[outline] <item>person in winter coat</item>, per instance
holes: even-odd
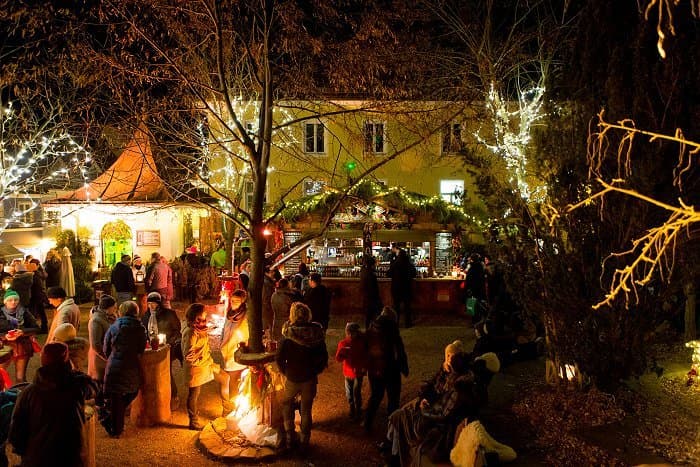
[[[328,365],[328,356],[325,340],[325,333],[319,323],[311,322],[311,311],[308,306],[300,302],[296,302],[291,305],[289,320],[283,327],[282,333],[283,337],[276,356],[276,361],[281,372],[286,378],[285,384],[281,401],[285,433],[285,449],[293,448],[296,442],[293,401],[298,394],[301,398],[301,429],[299,449],[301,454],[305,455],[308,451],[312,426],[312,407],[317,387],[317,377]]]
[[[134,275],[131,268],[131,257],[128,255],[122,255],[121,261],[114,266],[111,273],[110,280],[116,292],[117,303],[120,304],[125,301],[130,300],[134,297],[136,290]]]
[[[466,288],[470,293],[470,295],[482,300],[486,298],[486,289],[485,284],[486,278],[485,267],[480,255],[478,253],[474,253],[469,256],[466,271],[465,283]]]
[[[108,434],[113,437],[118,437],[123,433],[126,407],[134,400],[138,392],[141,382],[139,357],[143,354],[146,344],[146,332],[138,318],[138,305],[132,301],[125,301],[119,307],[119,317],[110,327],[105,335],[103,349],[103,353],[108,358],[106,368],[103,388],[107,413],[101,421]]]
[[[54,337],[55,330],[60,324],[67,323],[72,324],[78,332],[80,328],[80,310],[72,298],[68,298],[65,290],[61,287],[50,287],[47,292],[49,304],[56,309],[47,337],[46,342],[52,342]]]
[[[61,342],[67,345],[69,349],[69,360],[74,370],[84,372],[87,365],[88,353],[90,345],[88,340],[82,337],[78,337],[74,326],[69,323],[63,323],[57,327],[54,336],[54,342]]]
[[[298,272],[294,275],[292,280],[293,286],[300,294],[302,297],[309,289],[309,279],[310,271],[305,263],[300,263],[298,267]]]
[[[94,397],[96,390],[94,383],[87,375],[72,370],[68,359],[69,353],[67,346],[62,343],[54,342],[46,345],[43,350],[41,360],[42,365],[37,371],[34,382],[20,392],[14,410],[9,435],[9,441],[17,454],[22,457],[21,466],[47,466],[51,465],[72,466],[87,465],[88,458],[83,437],[86,420],[85,411],[85,401]]]
[[[345,383],[345,391],[350,409],[350,418],[355,421],[361,416],[362,404],[362,385],[367,366],[367,345],[365,337],[361,331],[359,323],[349,322],[345,328],[345,338],[338,343],[337,349],[335,357],[337,362],[342,362],[342,367]]]
[[[134,255],[132,259],[131,266],[132,273],[135,282],[144,282],[146,278],[146,267],[143,263],[142,258],[138,255]]]
[[[271,298],[271,303],[274,316],[274,323],[271,338],[278,342],[281,338],[282,327],[289,315],[289,311],[293,302],[301,301],[302,297],[298,290],[292,287],[288,279],[283,278],[278,282],[278,286]]]
[[[476,388],[477,384],[477,377],[471,366],[470,356],[464,353],[461,341],[456,341],[445,347],[445,359],[434,377],[423,384],[419,396],[391,414],[388,423],[386,448],[392,456],[397,456],[402,466],[420,466],[421,456],[426,455],[434,463],[442,463],[447,461],[454,441],[456,428],[463,419],[475,417],[481,404],[481,399]]]
[[[20,298],[20,304],[26,309],[30,309],[31,299],[31,294],[34,277],[33,273],[28,271],[24,263],[19,262],[14,265],[15,274],[13,274],[10,288],[18,293]]]
[[[105,369],[107,361],[107,357],[104,353],[104,338],[109,328],[117,318],[117,308],[116,301],[111,295],[101,295],[98,306],[93,307],[88,324],[89,341],[90,347],[88,353],[88,374],[96,383],[99,389],[98,394],[95,400],[97,405],[100,409],[104,409],[103,385]]]
[[[25,382],[26,370],[29,361],[34,353],[34,348],[31,336],[39,331],[39,327],[34,318],[20,303],[19,295],[13,289],[9,289],[5,292],[4,299],[4,304],[0,310],[0,333],[5,334],[5,344],[12,348],[13,355],[12,360],[0,364],[0,367],[7,369],[11,361],[14,361],[15,367],[15,383],[20,383]]]
[[[182,346],[184,358],[184,369],[185,381],[189,389],[187,404],[187,408],[189,419],[189,430],[199,430],[203,428],[198,416],[198,399],[203,385],[215,379],[220,385],[220,394],[222,401],[222,415],[228,415],[234,408],[229,399],[229,376],[218,364],[214,363],[210,349],[207,322],[207,315],[204,305],[200,303],[192,303],[186,311],[186,326],[182,333]]]
[[[267,331],[271,335],[274,324],[274,320],[275,316],[272,308],[271,299],[276,287],[275,271],[268,266],[264,266],[264,270],[262,304],[262,320],[263,332]]]
[[[392,250],[395,256],[391,262],[387,274],[391,279],[391,290],[393,306],[397,315],[397,325],[402,314],[405,314],[405,324],[407,328],[413,326],[413,318],[411,312],[411,308],[413,280],[416,276],[416,270],[409,257],[406,251],[396,245],[392,245]]]
[[[142,324],[145,329],[149,329],[149,322],[154,314],[157,325],[158,333],[166,335],[166,342],[170,347],[170,368],[171,390],[171,403],[173,407],[178,404],[176,383],[173,375],[172,366],[173,361],[178,360],[182,365],[183,359],[181,341],[181,323],[175,311],[163,305],[161,295],[157,292],[150,292],[147,297],[147,303],[148,309],[141,319]]]
[[[52,249],[48,251],[43,267],[47,275],[46,280],[46,285],[47,289],[51,287],[60,286],[60,276],[61,260],[60,255],[56,249]]]
[[[34,266],[33,278],[29,308],[34,317],[41,322],[40,333],[44,334],[48,332],[48,321],[45,308],[46,304],[48,304],[48,299],[46,293],[46,287],[45,283],[47,275],[38,259],[31,259],[30,264]]]
[[[316,273],[311,273],[309,280],[310,288],[304,296],[303,301],[310,309],[312,314],[311,321],[319,323],[323,328],[325,332],[328,328],[330,316],[331,292],[326,286],[321,283],[322,279],[320,274]]]
[[[367,332],[367,341],[368,375],[370,386],[370,396],[366,410],[363,424],[366,431],[371,433],[374,418],[385,393],[387,397],[387,413],[390,414],[399,407],[401,388],[401,375],[408,376],[409,372],[408,361],[403,342],[400,334],[395,311],[389,307],[384,307],[382,313],[371,324]]]
[[[171,303],[173,287],[173,272],[169,265],[164,261],[159,253],[155,252],[151,256],[151,263],[148,276],[146,279],[146,284],[148,292],[156,292],[160,294],[162,306],[168,309],[171,307]]]
[[[377,278],[375,270],[376,261],[374,257],[368,255],[363,257],[363,263],[360,272],[359,282],[360,280],[361,302],[362,309],[365,311],[365,329],[369,328],[370,323],[379,315],[383,307]]]
[[[223,359],[224,370],[228,373],[230,379],[229,384],[229,395],[237,394],[242,372],[247,366],[235,361],[235,353],[238,348],[238,344],[242,342],[247,345],[249,337],[246,300],[248,295],[244,290],[240,289],[234,291],[231,295],[221,338],[221,345],[220,349]]]

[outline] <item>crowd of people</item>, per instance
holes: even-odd
[[[80,338],[80,309],[59,285],[46,288],[46,302],[56,309],[50,326],[32,313],[31,300],[22,301],[22,294],[11,288],[5,291],[0,319],[0,332],[11,351],[9,360],[0,352],[0,370],[5,371],[14,362],[14,382],[25,382],[27,362],[41,350],[41,365],[34,383],[19,393],[8,438],[17,453],[27,460],[26,465],[43,465],[43,454],[35,452],[37,446],[52,447],[67,460],[80,457],[84,405],[92,399],[104,430],[115,439],[122,435],[126,410],[142,384],[139,359],[153,335],[164,334],[170,349],[170,376],[172,409],[178,408],[179,400],[172,365],[176,360],[182,364],[187,395],[188,428],[202,430],[198,401],[204,385],[214,381],[218,384],[222,415],[232,412],[244,365],[236,361],[235,353],[249,339],[246,281],[230,294],[219,344],[221,363],[211,351],[207,307],[197,299],[200,293],[188,288],[185,298],[189,303],[182,323],[172,306],[178,276],[165,259],[155,252],[147,265],[137,256],[124,255],[112,271],[111,280],[116,297],[104,293],[89,314],[88,339]],[[349,419],[362,425],[368,435],[383,433],[383,440],[378,446],[389,465],[421,465],[421,459],[465,465],[463,452],[488,451],[503,461],[514,458],[515,452],[491,438],[479,421],[479,411],[488,401],[488,386],[502,365],[532,352],[538,330],[517,311],[495,269],[476,255],[470,256],[466,277],[467,293],[484,303],[474,319],[476,346],[467,352],[460,340],[446,346],[445,357],[434,377],[424,383],[417,396],[401,407],[402,379],[409,376],[409,360],[400,331],[400,315],[408,329],[414,325],[410,295],[415,270],[405,252],[396,246],[389,275],[392,279],[392,307],[382,303],[372,257],[364,258],[360,280],[365,323],[348,322],[334,355],[341,366]],[[318,375],[328,367],[327,331],[329,326],[332,294],[318,273],[311,273],[303,262],[295,274],[283,278],[276,268],[264,267],[262,319],[265,340],[278,342],[275,359],[285,383],[280,395],[283,422],[279,436],[279,453],[307,455],[311,447],[313,403],[317,395]],[[60,435],[44,429],[39,436],[30,436],[39,420],[51,427],[48,417],[63,416],[71,421]],[[147,308],[142,310],[134,300],[137,282],[145,283]],[[377,414],[386,397],[387,426],[376,427]],[[34,336],[42,332],[48,333],[43,352]],[[249,261],[241,261],[239,274],[246,277]],[[368,380],[369,400],[363,401],[363,381]],[[300,411],[300,431],[296,433],[295,412]],[[45,408],[59,400],[64,407]],[[3,375],[7,387],[12,378]],[[182,257],[187,265],[189,253]]]

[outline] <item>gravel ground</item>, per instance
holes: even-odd
[[[312,449],[308,459],[282,458],[261,465],[300,466],[304,465],[333,466],[372,466],[383,464],[374,444],[383,438],[386,419],[386,406],[384,402],[375,421],[376,431],[368,436],[358,424],[349,420],[340,364],[331,358],[328,369],[320,375],[318,391],[313,410],[314,424],[311,443]],[[170,425],[151,428],[137,428],[127,419],[125,431],[120,439],[111,439],[98,424],[96,438],[96,458],[98,466],[123,466],[222,465],[220,461],[203,453],[197,445],[197,433],[187,429],[188,420],[185,408],[186,391],[181,370],[177,362],[174,366],[181,404],[173,414]],[[433,375],[442,360],[444,346],[456,339],[462,339],[469,348],[474,336],[469,332],[465,318],[453,317],[436,319],[428,317],[418,321],[416,327],[401,330],[409,358],[410,374],[404,381],[401,401],[407,401],[414,397],[421,381]],[[200,399],[202,418],[210,420],[220,415],[220,406],[215,382],[204,386]],[[345,322],[351,320],[363,322],[361,316],[342,316],[332,319],[327,335],[328,353],[334,355],[338,341],[343,337]],[[82,309],[82,323],[79,335],[86,337],[89,306],[83,305]],[[35,356],[30,363],[27,377],[31,382],[40,360]],[[366,381],[364,387],[364,401],[369,397],[369,387]],[[176,306],[182,316],[185,306]]]

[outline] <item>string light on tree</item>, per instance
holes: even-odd
[[[2,200],[13,198],[23,202],[16,202],[17,208],[10,212],[0,227],[0,232],[14,224],[25,226],[31,225],[26,220],[27,215],[39,207],[35,195],[50,188],[68,186],[75,180],[81,180],[84,184],[88,183],[87,165],[92,161],[90,154],[84,147],[76,142],[69,133],[61,130],[60,126],[44,124],[40,125],[25,121],[20,121],[11,102],[5,107],[0,107],[0,196]]]

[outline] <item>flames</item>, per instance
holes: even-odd
[[[274,388],[267,370],[264,366],[260,367],[249,367],[243,370],[238,388],[238,393],[234,399],[235,409],[226,416],[227,430],[236,432],[240,431],[249,442],[261,446],[277,446],[277,431],[269,425],[261,423],[260,412],[264,410],[264,399],[266,394]]]

